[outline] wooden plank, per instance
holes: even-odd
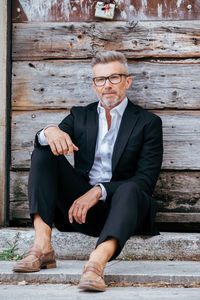
[[[164,112],[158,112],[158,115],[162,118],[163,124],[164,156],[162,168],[165,169],[172,169],[179,170],[183,169],[187,170],[199,170],[200,168],[199,150],[200,142],[199,136],[200,128],[200,124],[199,111],[196,112],[182,111],[167,112],[163,111]]]
[[[200,171],[193,171],[189,172],[185,171],[162,171],[159,177],[154,193],[154,197],[157,201],[158,207],[158,211],[163,212],[196,213],[196,212],[200,213],[200,192],[199,188],[200,182]]]
[[[181,223],[185,224],[190,223],[200,224],[200,213],[157,213],[156,219],[156,223]],[[18,204],[16,208],[13,204],[11,204],[10,209],[10,220],[21,221],[25,221],[30,220],[30,216],[29,212],[28,203],[25,204],[27,205],[22,205]]]
[[[193,171],[189,172],[185,171],[162,171],[159,178],[155,191],[154,196],[158,204],[158,211],[167,213],[171,212],[182,213],[200,213],[200,192],[199,188],[200,178],[200,171]],[[24,205],[24,209],[29,207],[25,203],[28,199],[27,195],[28,171],[11,171],[10,196],[10,201],[16,208],[20,205]]]
[[[66,111],[58,112],[56,111],[52,113],[47,112],[41,112],[35,111],[33,112],[19,112],[13,113],[12,122],[12,132],[11,147],[13,150],[13,154],[11,159],[12,163],[11,162],[12,168],[30,168],[30,157],[33,150],[34,140],[35,135],[37,131],[46,126],[46,124],[57,124],[65,117],[68,112]],[[23,130],[23,135],[22,132],[22,128]]]
[[[180,111],[179,113],[176,111],[155,111],[161,117],[163,122],[164,142],[164,152],[163,169],[180,170],[200,170],[200,158],[199,154],[200,142],[199,136],[200,128],[200,115],[199,111]],[[13,112],[12,119],[12,168],[16,169],[21,168],[29,168],[30,164],[30,157],[33,147],[33,141],[35,133],[46,125],[52,123],[57,124],[66,115],[67,111],[56,111],[48,112],[50,111],[18,112]]]
[[[6,166],[7,162],[7,36],[8,32],[7,27],[7,1],[1,1],[0,18],[0,71],[1,69],[0,76],[0,99],[1,103],[0,114],[0,142],[1,146],[0,157],[0,211],[0,225],[5,225],[6,219],[6,215],[7,185],[7,170]]]
[[[84,105],[97,99],[95,94],[91,86],[92,75],[90,61],[79,60],[71,61],[43,61],[13,62],[12,89],[12,109],[18,110],[55,109],[65,109],[75,105]],[[128,93],[129,98],[137,104],[149,109],[175,108],[182,109],[200,109],[199,93],[200,87],[200,82],[199,78],[200,70],[200,59],[188,59],[184,60],[171,60],[163,61],[157,60],[141,61],[129,61],[129,71],[132,75],[133,81],[132,85]]]
[[[44,1],[38,1],[14,0],[13,3],[13,22],[46,22],[64,22],[73,21],[77,22],[82,21],[99,21],[100,19],[95,17],[95,7],[97,0],[83,0],[79,1],[73,0],[58,0],[52,1],[48,0]],[[140,0],[115,0],[118,6],[116,10],[114,20],[120,20],[131,21],[132,19],[137,20],[168,20],[183,19],[188,20],[195,19],[199,19],[200,15],[200,4],[198,0],[183,1],[177,0],[148,0],[144,1]],[[192,6],[188,8],[188,3]]]
[[[29,189],[27,188],[28,182],[28,172],[11,172],[10,183],[10,222],[14,219],[29,219],[29,208],[27,190]]]
[[[183,224],[190,223],[200,223],[200,213],[158,213],[156,218],[156,222],[159,223],[185,223]]]
[[[157,193],[156,198],[158,202],[159,206],[157,217],[157,223],[200,223],[200,200],[196,201],[200,194],[199,189],[199,180],[200,172],[168,172],[164,171],[161,175],[158,181],[157,188]],[[29,218],[29,210],[27,192],[28,176],[28,172],[23,172],[19,171],[17,172],[11,172],[10,195],[10,221],[14,220],[20,222],[26,222]],[[170,201],[166,203],[166,197],[170,198]],[[163,205],[159,204],[163,201]]]
[[[111,50],[117,50],[122,52],[129,58],[156,57],[200,57],[200,21],[144,21],[135,23],[117,22],[85,23],[18,23],[13,24],[13,60],[39,60],[43,58],[87,58],[93,57],[96,51]]]

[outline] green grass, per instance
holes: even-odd
[[[24,257],[25,253],[21,254],[22,255],[16,254],[17,249],[18,250],[20,249],[18,248],[16,243],[15,242],[12,246],[8,241],[9,248],[8,249],[4,249],[0,255],[0,260],[3,261],[9,261],[13,260],[17,261],[20,260]]]
[[[126,256],[121,259],[124,261],[132,261],[133,259],[129,257]]]

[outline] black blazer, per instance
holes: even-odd
[[[120,184],[127,181],[133,181],[147,194],[152,195],[160,170],[162,159],[163,148],[162,139],[162,124],[161,120],[157,115],[153,114],[142,108],[128,101],[128,104],[123,115],[117,138],[114,146],[112,158],[112,178],[110,182],[102,182],[109,196],[111,196]],[[74,144],[79,147],[79,151],[75,151],[75,168],[82,174],[87,175],[92,167],[94,159],[96,142],[98,130],[98,116],[97,109],[98,101],[85,107],[73,107],[70,114],[59,124],[59,128],[70,135]]]
[[[108,197],[112,196],[117,187],[124,182],[132,181],[138,185],[145,197],[149,197],[151,202],[150,223],[147,224],[147,231],[154,234],[156,231],[153,224],[156,208],[155,202],[151,196],[153,192],[160,170],[162,159],[163,150],[162,135],[162,123],[160,117],[128,101],[128,104],[123,115],[113,151],[112,160],[112,177],[110,182],[102,182],[107,192]],[[84,107],[73,107],[70,114],[59,124],[59,128],[70,135],[74,144],[80,149],[74,152],[75,169],[89,179],[88,175],[93,163],[94,159],[96,142],[98,130],[98,117],[97,108],[98,102],[96,102]],[[37,138],[36,143],[38,147]]]

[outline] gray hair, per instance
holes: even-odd
[[[91,65],[93,67],[98,64],[104,64],[117,61],[121,63],[123,67],[125,73],[126,71],[128,75],[128,66],[126,57],[122,53],[115,51],[103,51],[105,52],[100,52],[96,53],[92,60]]]

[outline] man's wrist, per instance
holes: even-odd
[[[51,127],[55,127],[58,128],[58,126],[53,124],[50,124],[46,126],[43,130],[44,136],[46,137],[45,131],[49,128]]]
[[[105,201],[107,197],[107,193],[104,186],[100,183],[98,183],[94,186],[99,186],[101,189],[102,194],[101,192],[101,198],[100,196],[99,200]]]
[[[99,185],[95,185],[97,186],[94,186],[94,188],[97,192],[97,197],[98,199],[101,198],[102,194],[102,190],[100,186]]]

